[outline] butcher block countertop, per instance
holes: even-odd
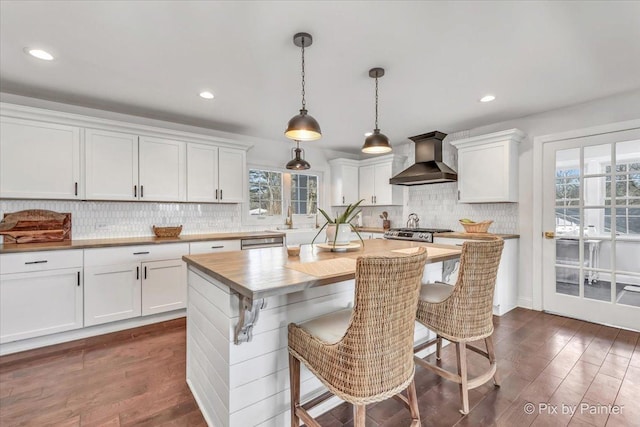
[[[15,253],[37,251],[59,250],[70,249],[83,249],[109,247],[116,246],[125,246],[191,242],[223,240],[235,240],[249,238],[278,237],[286,235],[280,232],[260,231],[255,232],[235,232],[203,234],[185,235],[174,238],[158,238],[154,236],[126,238],[94,239],[89,239],[42,243],[4,244],[0,244],[0,253]]]
[[[487,240],[491,239],[495,237],[500,237],[503,239],[516,239],[520,237],[519,235],[515,234],[504,234],[482,233],[477,233],[455,232],[444,232],[440,233],[436,233],[434,237],[451,238],[473,240]]]
[[[183,256],[183,260],[191,267],[219,281],[241,295],[254,299],[286,294],[303,290],[307,288],[353,279],[355,275],[355,262],[349,262],[344,259],[353,259],[365,255],[399,255],[391,251],[405,250],[422,246],[427,247],[428,263],[434,263],[460,257],[461,248],[455,246],[430,244],[396,240],[374,239],[365,241],[365,246],[350,252],[333,252],[323,250],[314,245],[302,245],[299,257],[288,257],[286,248],[271,248],[208,254]],[[304,263],[311,264],[306,269]],[[313,271],[316,275],[308,274]]]

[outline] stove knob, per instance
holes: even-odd
[[[423,233],[419,233],[418,236],[419,239],[423,239],[424,238],[424,234]]]

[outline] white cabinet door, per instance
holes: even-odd
[[[89,267],[85,267],[84,324],[88,326],[141,316],[141,272],[139,263],[129,264]]]
[[[174,310],[186,307],[187,287],[187,273],[186,264],[180,259],[159,261],[142,263],[142,315],[147,315]]]
[[[214,241],[194,242],[190,243],[190,254],[193,255],[198,254],[211,253],[231,251],[241,250],[241,242],[238,238],[237,240],[218,240]]]
[[[139,137],[139,182],[140,186],[139,199],[145,201],[186,201],[186,179],[185,142],[148,137]]]
[[[135,135],[98,130],[85,129],[85,184],[86,200],[136,200],[138,196],[138,137]]]
[[[509,130],[452,141],[451,144],[458,149],[458,180],[459,202],[466,203],[518,202],[518,146],[525,134],[516,129]]]
[[[342,194],[345,205],[356,203],[359,199],[359,168],[354,166],[343,166],[343,177]]]
[[[187,146],[187,201],[192,202],[216,202],[218,199],[218,147],[208,145],[188,143]]]
[[[363,166],[359,168],[359,199],[365,199],[360,206],[370,206],[374,204],[375,186],[375,167],[373,164],[368,166]]]
[[[331,170],[331,206],[345,206],[359,201],[359,189],[358,185],[359,177],[359,169],[358,162],[350,159],[334,159],[329,162]]]
[[[240,203],[244,201],[245,163],[245,151],[226,148],[219,148],[219,166],[218,170],[219,194],[218,201],[222,203]]]
[[[4,343],[24,339],[81,328],[83,324],[83,291],[81,269],[75,268],[26,273],[4,274],[0,276],[0,343]]]
[[[389,180],[392,176],[392,162],[375,165],[374,174],[374,204],[379,205],[393,205],[393,186],[389,184]]]
[[[80,199],[82,194],[80,167],[80,129],[76,127],[4,117],[0,120],[0,197],[14,198],[61,199]]]

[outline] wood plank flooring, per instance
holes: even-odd
[[[640,418],[640,334],[529,310],[517,309],[504,316],[494,318],[495,330],[494,338],[503,385],[499,389],[487,384],[470,392],[471,412],[466,416],[459,415],[458,385],[443,380],[422,368],[417,368],[416,383],[422,426],[638,426]],[[11,355],[0,357],[0,426],[204,426],[205,422],[185,382],[185,319],[178,319],[163,323]],[[367,426],[409,426],[410,414],[398,401],[392,399],[369,406]],[[320,417],[321,425],[329,427],[353,425],[351,405],[343,404]],[[470,352],[469,368],[472,375],[486,368],[486,360]],[[443,348],[443,367],[455,370],[455,352],[453,346]],[[618,405],[621,414],[607,414],[608,405]],[[524,410],[527,403],[535,405],[530,415]]]

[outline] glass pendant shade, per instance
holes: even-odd
[[[321,138],[321,130],[319,124],[312,116],[308,115],[306,109],[301,109],[299,114],[290,119],[285,134],[287,138],[299,141],[313,141]]]
[[[388,139],[386,135],[382,134],[379,129],[375,129],[372,135],[367,137],[361,151],[365,153],[372,154],[379,154],[391,152],[392,148]]]
[[[293,170],[303,170],[310,169],[310,164],[302,157],[303,151],[299,146],[292,150],[292,153],[294,153],[294,158],[286,164],[286,169]]]

